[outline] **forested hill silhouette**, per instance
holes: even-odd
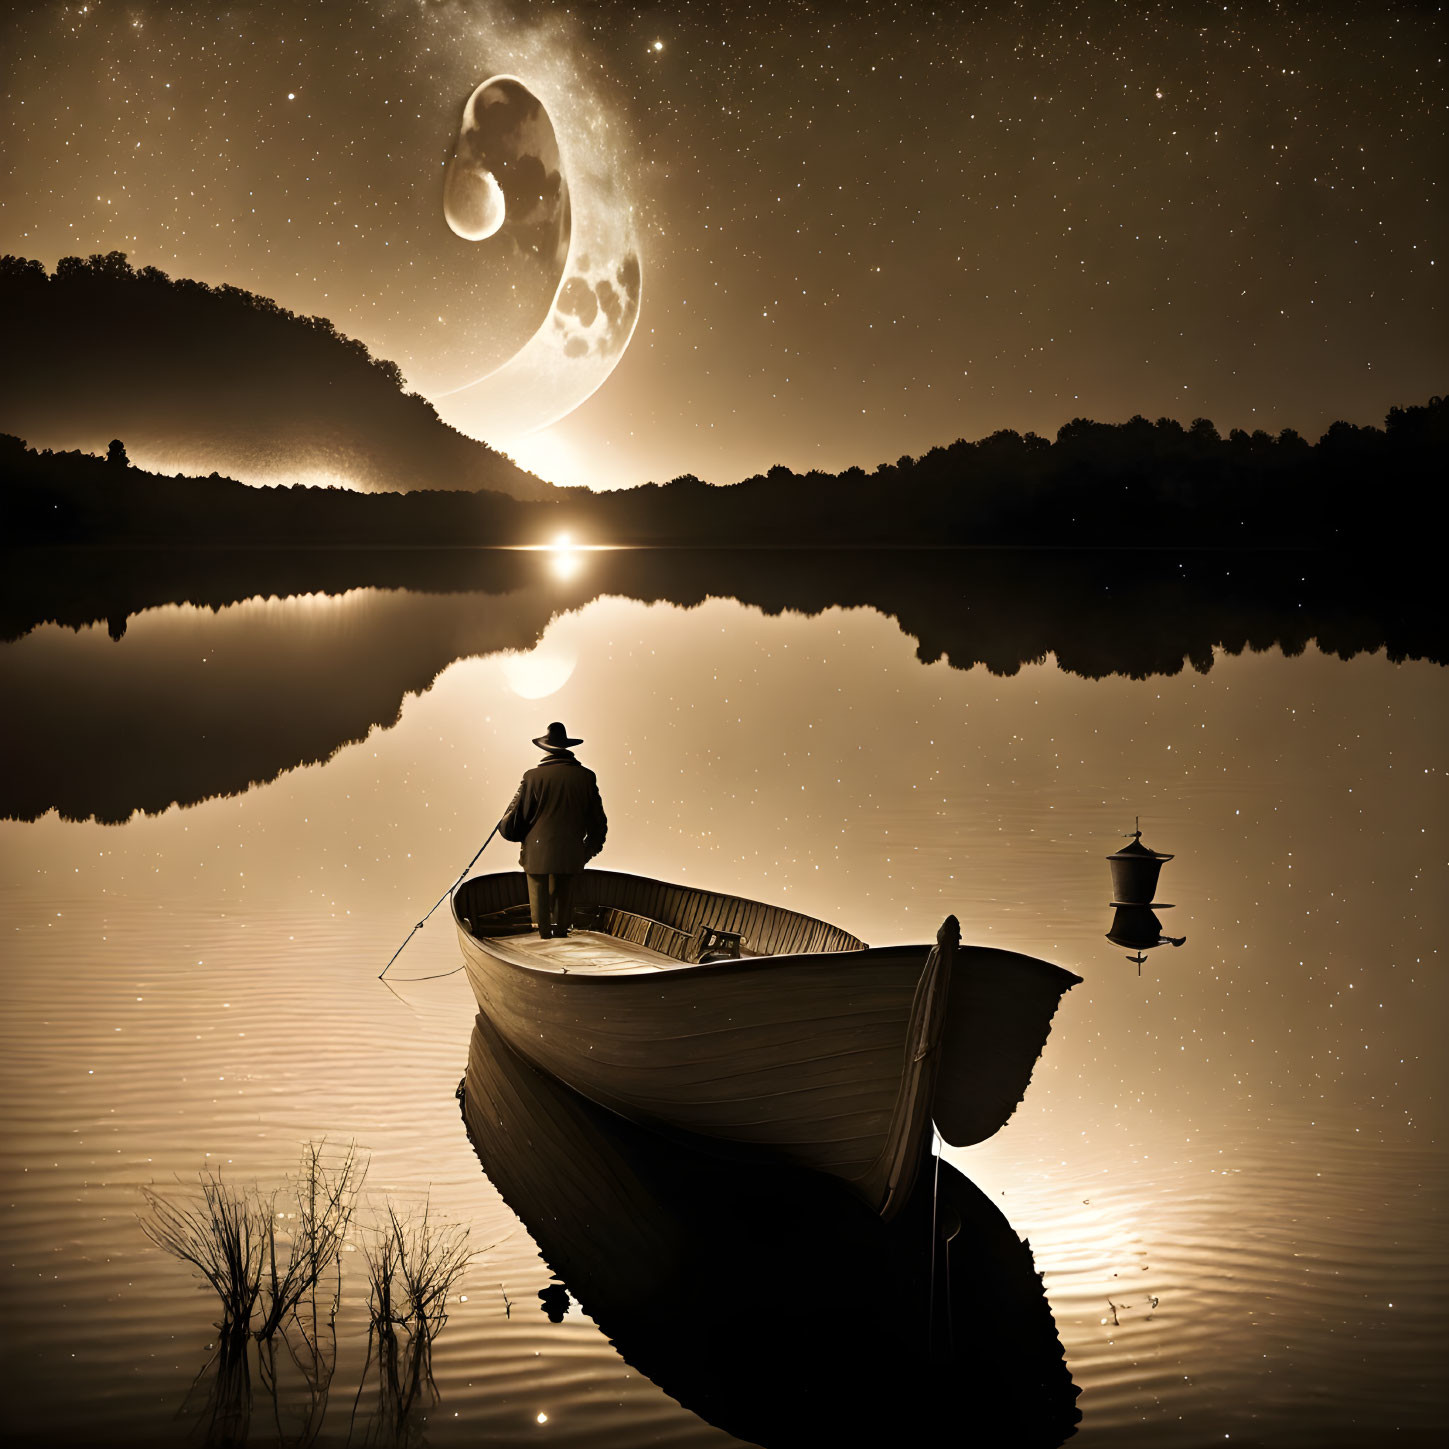
[[[52,277],[39,261],[0,257],[0,309],[8,335],[0,356],[0,429],[16,432],[41,445],[98,452],[117,435],[153,466],[217,469],[250,483],[285,482],[318,475],[370,490],[490,489],[520,497],[545,498],[556,490],[501,454],[443,424],[426,398],[406,391],[397,364],[372,357],[364,344],[337,331],[327,318],[298,316],[267,298],[241,289],[170,277],[153,267],[132,268],[123,252],[61,259]]]

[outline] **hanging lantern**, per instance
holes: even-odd
[[[1156,911],[1173,908],[1171,903],[1153,901],[1162,866],[1173,854],[1155,851],[1141,844],[1140,818],[1129,844],[1107,857],[1112,872],[1114,917],[1106,939],[1133,952],[1127,959],[1136,962],[1139,976],[1146,951],[1165,944],[1181,946],[1187,938],[1166,936]]]
[[[1173,854],[1158,852],[1142,845],[1140,825],[1131,835],[1131,843],[1107,857],[1111,868],[1113,887],[1113,901],[1127,904],[1151,905],[1155,894],[1162,865],[1173,858]]]

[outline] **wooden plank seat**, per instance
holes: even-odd
[[[686,963],[695,964],[706,961],[740,958],[743,944],[740,934],[699,924],[691,931],[685,931],[650,917],[608,906],[575,912],[576,921],[586,929],[604,933],[622,941],[642,945]]]
[[[644,946],[680,961],[690,960],[689,951],[693,941],[690,935],[664,923],[645,916],[601,905],[592,911],[575,911],[576,922],[591,930],[597,931],[623,941]],[[591,916],[595,919],[582,921],[578,918]]]

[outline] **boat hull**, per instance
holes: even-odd
[[[489,885],[461,893],[454,908],[467,973],[480,1009],[512,1050],[594,1102],[659,1133],[704,1141],[724,1155],[770,1159],[841,1178],[880,1214],[890,1217],[928,1144],[954,973],[972,953],[957,946],[952,917],[937,944],[801,952],[658,968],[590,973],[551,965],[532,935],[475,932],[477,903],[506,898],[513,887],[493,876]],[[1037,1040],[1011,1073],[1001,1121],[1011,1114],[1043,1044],[1058,997],[1077,978],[1030,958],[984,951],[1008,972],[1012,960],[1059,978]],[[951,1102],[971,1093],[969,1063],[946,1069]],[[1001,1123],[984,1124],[972,1117],[970,1140],[979,1140]],[[973,993],[964,986],[955,990],[958,1016]],[[592,895],[607,894],[608,881],[590,881]],[[803,940],[819,936],[813,926],[797,932]]]
[[[871,1198],[886,1184],[876,1182],[897,1123],[907,1062],[908,1027],[929,952],[922,947],[832,955],[776,957],[629,976],[563,975],[521,968],[463,931],[461,939],[468,975],[480,1008],[513,1050],[591,1100],[655,1131],[705,1138],[730,1155],[776,1159],[842,1178]],[[904,1124],[913,1160],[901,1163],[901,1176],[914,1168],[928,1117],[926,1095],[916,1122]]]

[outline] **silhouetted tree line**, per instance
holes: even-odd
[[[322,472],[373,490],[492,489],[524,497],[544,498],[556,491],[503,456],[442,422],[427,399],[407,391],[396,363],[372,357],[363,343],[342,334],[324,317],[303,317],[242,288],[172,278],[152,266],[134,270],[123,253],[61,258],[52,277],[38,260],[0,257],[0,315],[5,318],[6,344],[0,351],[0,427],[53,446],[98,451],[112,434],[124,438],[134,452],[184,466],[202,460],[254,481],[293,481],[299,472]]]
[[[207,477],[155,475],[126,465],[122,440],[114,440],[106,459],[81,452],[34,452],[10,435],[0,434],[0,536],[11,546],[70,544],[136,546],[157,543],[261,547],[281,544],[326,547],[362,544],[420,545],[473,539],[502,544],[535,540],[539,519],[558,505],[526,503],[495,491],[427,491],[367,494],[346,488],[288,485],[253,487],[213,473]]]
[[[1077,418],[1060,429],[1055,442],[1003,430],[974,443],[961,440],[875,469],[798,475],[780,465],[732,486],[714,487],[692,476],[611,493],[559,489],[548,502],[521,502],[496,494],[425,491],[366,496],[339,488],[248,488],[224,478],[159,477],[126,466],[124,441],[113,439],[108,460],[77,453],[30,452],[17,437],[0,436],[0,524],[15,543],[191,541],[210,544],[269,543],[496,544],[547,541],[561,527],[602,542],[737,547],[769,545],[842,546],[1284,547],[1400,548],[1426,544],[1437,513],[1449,433],[1449,403],[1437,395],[1426,404],[1392,408],[1382,429],[1335,422],[1314,445],[1295,433],[1231,432],[1225,440],[1205,418],[1186,428],[1170,419],[1104,424]]]
[[[1074,419],[1059,430],[1055,441],[1004,429],[976,442],[963,440],[875,468],[799,474],[779,465],[728,488],[713,488],[691,475],[606,496],[592,505],[609,541],[752,543],[779,541],[888,544],[1220,547],[1400,545],[1421,535],[1425,505],[1436,503],[1449,442],[1449,404],[1437,395],[1425,405],[1392,408],[1382,429],[1335,421],[1315,445],[1288,429],[1276,435],[1234,429],[1224,440],[1210,421],[1199,417],[1187,428],[1173,419],[1134,417],[1121,425]]]

